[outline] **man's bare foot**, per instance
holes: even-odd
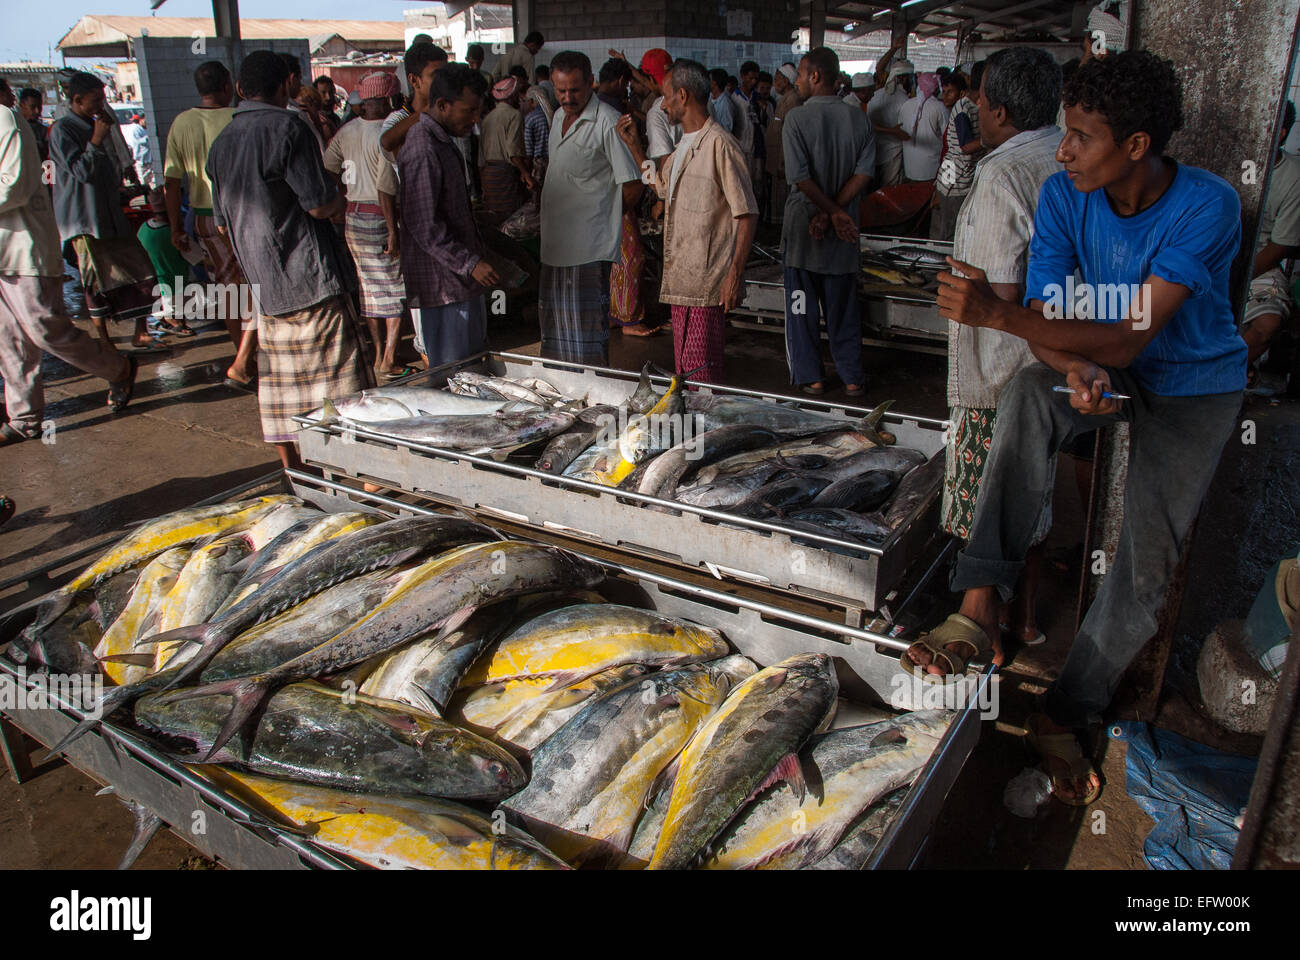
[[[1083,753],[1073,729],[1056,724],[1045,714],[1035,714],[1028,719],[1027,727],[1036,739],[1042,768],[1052,781],[1053,794],[1060,800],[1069,805],[1081,806],[1094,801],[1101,786],[1101,779]]]
[[[241,384],[246,385],[251,383],[252,378],[246,371],[235,365],[231,365],[226,372],[226,378]]]

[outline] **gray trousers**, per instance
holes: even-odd
[[[99,337],[89,335],[73,324],[64,307],[62,282],[59,276],[46,278],[6,275],[0,277],[0,376],[4,380],[7,417],[15,428],[30,433],[39,431],[44,413],[44,397],[41,369],[42,352],[46,352],[78,369],[111,382],[120,381],[127,373],[126,359]]]
[[[1020,576],[1052,473],[1050,464],[1063,443],[1086,431],[1121,421],[1130,423],[1130,446],[1123,521],[1115,558],[1078,632],[1061,675],[1047,692],[1045,708],[1055,723],[1074,727],[1099,721],[1129,663],[1157,631],[1156,616],[1179,557],[1180,545],[1198,512],[1228,438],[1236,427],[1242,392],[1186,397],[1161,397],[1144,390],[1127,370],[1108,369],[1113,391],[1132,396],[1115,415],[1086,417],[1070,407],[1068,396],[1051,391],[1066,378],[1040,362],[1017,374],[1000,395],[993,439],[967,547],[958,556],[951,583],[955,592],[993,584],[1008,601]]]

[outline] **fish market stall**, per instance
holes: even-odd
[[[948,335],[948,322],[939,316],[936,308],[937,272],[947,266],[943,258],[952,254],[951,242],[863,234],[860,239],[862,269],[858,282],[864,332],[863,343],[872,346],[893,346],[921,352],[945,354]],[[744,328],[780,332],[784,329],[785,297],[782,264],[773,254],[752,259],[744,274],[744,289],[740,304],[731,313],[731,324]]]
[[[50,575],[56,591],[5,617],[30,628],[0,662],[4,718],[172,829],[209,856],[235,867],[453,866],[555,868],[563,858],[582,865],[879,867],[911,865],[978,734],[978,705],[992,677],[972,672],[965,702],[941,711],[899,701],[898,656],[907,642],[590,556],[501,534],[481,524],[293,470],[273,482],[291,492],[194,508],[140,525],[82,573]],[[650,721],[666,738],[650,768],[627,767],[607,789],[603,829],[559,815],[544,776],[553,762],[568,770],[565,737],[596,738],[616,754]],[[41,676],[86,665],[91,646],[117,685],[91,707],[57,695],[51,704],[35,698]],[[731,739],[736,717],[768,717],[767,755]],[[810,840],[786,843],[787,808],[809,812]],[[749,779],[717,781],[729,751],[745,755]],[[171,631],[148,633],[179,602],[192,611]],[[153,569],[168,569],[166,603],[148,600]],[[805,767],[824,779],[823,799],[802,789]],[[504,810],[513,826],[498,831],[493,808]],[[383,758],[406,751],[408,763],[385,766]],[[266,702],[265,715],[240,709]]]
[[[711,506],[706,489],[695,502],[653,494],[592,481],[593,472],[547,472],[544,458],[503,456],[500,451],[475,452],[421,439],[418,433],[395,435],[397,420],[388,426],[359,419],[302,417],[299,442],[304,461],[337,476],[389,485],[433,504],[456,507],[523,526],[538,536],[597,544],[644,562],[652,561],[777,594],[822,603],[828,616],[861,625],[932,563],[945,544],[937,524],[944,421],[887,411],[875,423],[895,441],[892,448],[927,462],[912,479],[925,482],[878,538],[859,538],[829,529],[800,527],[797,511],[739,511],[729,506]],[[491,353],[407,382],[414,387],[435,386],[463,376],[488,376],[548,384],[560,397],[581,398],[588,410],[625,408],[638,391],[668,389],[672,378],[588,367],[508,353]],[[858,444],[873,445],[857,438],[871,412],[841,405],[800,400],[700,383],[684,395],[684,414],[705,429],[704,438],[722,422],[757,418],[781,431],[839,433]],[[803,446],[777,452],[787,462],[832,458],[836,464],[852,464],[834,449]],[[854,448],[854,456],[869,465],[876,454]],[[743,466],[743,453],[726,460]],[[701,467],[695,477],[720,466]],[[698,452],[703,463],[710,451]]]

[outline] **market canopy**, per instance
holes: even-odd
[[[889,28],[892,17],[899,14],[907,18],[911,32],[920,38],[948,36],[956,37],[959,31],[977,31],[987,39],[1007,39],[1013,36],[1030,39],[1036,34],[1065,38],[1081,29],[1092,3],[1079,3],[1074,0],[969,0],[962,2],[947,0],[874,0],[870,2],[824,0],[825,28],[850,34],[861,34]],[[800,0],[800,24],[809,25],[813,8],[812,0]]]
[[[58,48],[68,57],[131,57],[131,39],[145,35],[156,37],[191,37],[196,31],[205,36],[216,36],[213,18],[88,15],[81,18],[58,43]],[[239,19],[240,34],[244,40],[260,40],[340,36],[355,49],[365,52],[395,51],[404,49],[404,24],[400,21],[278,19]]]

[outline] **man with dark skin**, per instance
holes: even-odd
[[[434,74],[448,62],[445,51],[430,43],[431,51],[413,44],[407,55],[407,62],[421,65],[418,73],[411,71],[404,63],[403,69],[406,74],[411,91],[409,115],[381,134],[381,147],[390,154],[395,154],[400,149],[408,130],[418,122],[419,114],[425,111],[429,105],[429,90]]]
[[[786,343],[792,383],[814,396],[825,392],[819,328],[824,317],[832,355],[849,397],[864,393],[859,307],[855,288],[859,265],[857,207],[859,197],[869,185],[875,162],[875,138],[866,115],[834,95],[839,74],[837,56],[824,46],[809,52],[800,60],[795,83],[804,103],[786,116],[782,132],[785,166],[793,190],[786,202],[782,241],[786,296]]]
[[[634,210],[644,188],[638,169],[615,129],[620,114],[596,98],[590,61],[582,53],[563,51],[551,61],[551,76],[563,114],[559,127],[552,126],[549,166],[541,197],[541,270],[539,298],[543,356],[579,363],[608,364],[609,265],[618,259],[624,210]]]
[[[192,244],[182,211],[182,187],[187,178],[195,217],[194,230],[212,264],[213,280],[223,284],[243,284],[244,278],[228,239],[220,234],[212,221],[210,189],[204,170],[211,141],[233,115],[234,84],[225,66],[216,60],[197,67],[195,81],[200,97],[200,105],[179,115],[169,131],[164,167],[164,188],[172,241],[178,251],[188,251]],[[256,324],[235,312],[222,319],[237,350],[236,357],[226,371],[226,384],[245,391],[254,389],[255,358],[257,339]]]
[[[1085,805],[1100,792],[1100,781],[1072,732],[1099,722],[1126,668],[1157,629],[1156,614],[1225,443],[1236,427],[1246,370],[1246,346],[1237,332],[1229,296],[1231,263],[1240,246],[1240,202],[1230,183],[1161,155],[1166,143],[1182,123],[1181,89],[1173,64],[1146,51],[1130,51],[1083,64],[1064,89],[1067,129],[1056,156],[1066,169],[1046,180],[1039,198],[1022,305],[1001,299],[977,268],[952,259],[953,273],[940,273],[939,314],[959,323],[1002,331],[1024,339],[1039,361],[1019,372],[999,396],[997,421],[968,545],[958,556],[950,586],[963,594],[960,612],[913,645],[905,656],[934,675],[963,672],[965,658],[984,652],[998,633],[998,601],[1014,588],[1037,517],[1051,459],[1064,443],[1090,429],[1123,421],[1131,428],[1124,517],[1116,555],[1075,639],[1065,666],[1027,727],[1062,802]],[[1079,292],[1097,322],[1074,318]],[[1081,289],[1073,281],[1076,268],[1084,275]]]

